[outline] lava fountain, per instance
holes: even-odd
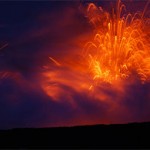
[[[122,13],[126,11],[126,7],[123,3],[122,5],[120,0],[118,0],[116,10],[113,8],[111,13],[106,12],[100,7],[96,7],[93,3],[89,4],[87,11],[88,16],[91,23],[95,26],[96,32],[94,39],[85,45],[84,55],[87,60],[89,65],[90,73],[92,74],[93,78],[96,82],[101,81],[112,83],[115,80],[128,78],[130,76],[134,73],[139,77],[142,83],[150,80],[150,40],[149,36],[150,32],[149,27],[148,29],[150,18],[143,17],[144,16],[149,4],[149,1],[142,12],[137,12],[133,14],[129,13],[127,15]],[[103,18],[103,25],[101,22]]]
[[[49,57],[51,61],[56,65],[51,71],[44,73],[47,79],[51,80],[55,80],[55,77],[50,77],[55,67],[56,70],[54,74],[56,74],[69,74],[65,72],[61,73],[55,73],[64,67],[66,68],[75,74],[74,78],[78,79],[77,75],[78,77],[81,72],[84,79],[76,82],[79,82],[78,88],[83,86],[90,90],[94,87],[101,84],[103,82],[110,84],[129,79],[133,76],[133,78],[138,78],[142,83],[149,82],[150,78],[150,41],[149,34],[150,36],[149,24],[150,18],[144,15],[147,11],[149,4],[149,0],[147,3],[143,11],[144,12],[137,12],[132,14],[127,12],[126,7],[120,0],[117,0],[116,8],[112,8],[112,10],[110,13],[103,10],[102,7],[98,7],[93,3],[88,4],[86,12],[86,16],[89,20],[89,22],[94,28],[95,35],[93,39],[85,44],[82,52],[77,51],[70,56],[68,52],[68,57],[75,57],[77,53],[79,57],[77,61],[71,60],[58,63],[58,61],[51,57]],[[60,80],[55,83],[65,82],[70,83],[69,85],[73,86],[76,90],[76,84],[72,84],[72,79],[65,77],[65,80],[61,80],[63,76],[56,78]],[[49,94],[50,89],[44,88]]]

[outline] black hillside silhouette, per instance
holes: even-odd
[[[3,148],[150,148],[150,123],[132,123],[128,124],[124,124],[106,125],[82,126],[72,127],[48,128],[24,128],[20,129],[2,130],[0,132],[0,147]]]

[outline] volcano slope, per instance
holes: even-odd
[[[102,125],[94,125],[86,126],[66,127],[44,128],[21,128],[6,130],[1,130],[0,133],[0,147],[3,148],[150,148],[149,138],[150,132],[150,123],[130,123],[128,124],[124,124]]]

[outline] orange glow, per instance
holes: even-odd
[[[126,9],[125,5],[121,4],[121,0],[118,0],[117,4],[116,13],[113,7],[111,14],[106,12],[101,8],[92,3],[89,4],[87,10],[87,16],[90,22],[94,27],[96,32],[93,39],[90,42],[84,43],[84,49],[81,53],[81,49],[74,51],[70,50],[70,54],[68,50],[67,57],[60,58],[59,61],[49,56],[49,58],[53,64],[51,67],[43,67],[46,69],[42,75],[43,76],[41,80],[42,88],[52,99],[57,101],[61,100],[61,95],[69,96],[70,102],[72,96],[70,90],[80,93],[87,93],[85,94],[91,96],[94,98],[103,101],[108,102],[109,96],[99,91],[99,89],[112,88],[119,93],[125,94],[123,87],[126,86],[122,81],[134,76],[137,78],[139,78],[142,83],[150,81],[150,40],[149,35],[150,31],[148,27],[149,23],[149,18],[145,18],[145,13],[147,9],[149,3],[148,2],[143,12],[138,12],[133,14],[121,15]],[[113,87],[109,87],[112,83]]]
[[[93,40],[87,43],[84,48],[84,55],[89,65],[89,70],[93,77],[93,80],[97,82],[100,81],[111,83],[116,80],[128,78],[133,72],[138,75],[142,82],[149,81],[150,79],[150,46],[149,35],[150,31],[148,27],[149,23],[149,18],[144,17],[146,11],[149,4],[148,2],[143,12],[143,13],[138,12],[133,14],[121,15],[126,9],[125,5],[121,4],[121,0],[118,0],[117,4],[116,13],[113,8],[111,14],[106,12],[100,7],[96,7],[93,3],[88,5],[87,14],[88,18],[89,16],[89,21],[95,26],[96,32]]]
[[[89,87],[90,87],[89,80],[84,76],[80,73],[78,73],[72,70],[65,68],[57,68],[57,70],[55,69],[51,69],[51,71],[46,71],[43,73],[44,79],[42,81],[42,86],[43,90],[47,93],[47,95],[53,98],[54,100],[59,101],[61,96],[63,95],[70,96],[66,99],[71,99],[71,92],[72,90],[76,92],[81,93],[82,91],[82,93],[86,92]]]

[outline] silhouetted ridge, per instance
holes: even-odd
[[[1,147],[10,148],[146,148],[150,148],[149,136],[150,134],[150,123],[132,123],[128,124],[122,124],[104,125],[82,126],[71,127],[67,127],[43,128],[25,128],[19,129],[5,130],[1,130],[0,133],[0,139]]]

